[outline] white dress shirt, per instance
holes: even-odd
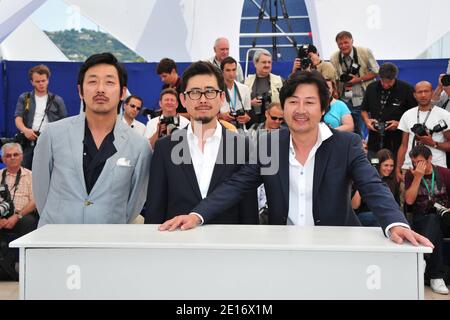
[[[204,146],[203,151],[199,148],[199,140],[192,130],[192,125],[188,125],[187,135],[187,139],[192,161],[201,195],[203,199],[206,198],[209,188],[212,176],[216,162],[222,138],[222,127],[218,121],[213,135],[206,139]]]
[[[289,158],[289,201],[288,224],[303,226],[314,226],[313,207],[313,182],[315,163],[315,155],[322,142],[328,139],[332,136],[332,131],[323,123],[319,123],[319,129],[318,138],[316,143],[310,152],[307,160],[304,165],[300,164],[297,160],[291,135]]]
[[[134,119],[130,126],[132,129],[133,130],[141,136],[144,136],[145,130],[146,130],[146,126],[142,123]],[[128,125],[128,123],[125,118],[126,117],[122,117],[123,122]]]

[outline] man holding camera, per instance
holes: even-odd
[[[256,74],[250,75],[246,78],[245,83],[251,90],[251,98],[252,112],[251,110],[252,123],[265,123],[265,108],[272,102],[279,102],[279,92],[283,84],[282,79],[280,76],[272,74],[272,56],[270,52],[264,49],[259,49],[254,53],[253,62],[256,70]]]
[[[159,105],[161,109],[161,116],[154,118],[147,122],[146,128],[144,136],[150,141],[151,148],[153,149],[157,140],[160,138],[170,134],[173,129],[179,127],[184,128],[189,124],[189,120],[186,118],[177,114],[177,98],[178,96],[177,91],[171,88],[165,88],[160,94]]]
[[[335,67],[339,79],[340,99],[347,103],[354,119],[355,132],[363,137],[367,136],[365,124],[361,116],[361,106],[366,88],[373,81],[378,72],[379,66],[370,49],[362,47],[353,46],[353,41],[352,34],[347,31],[342,31],[336,35],[336,40],[339,50],[332,55],[330,61]]]
[[[443,246],[443,238],[450,235],[450,214],[449,210],[450,182],[450,170],[443,167],[432,165],[432,154],[430,149],[423,145],[418,145],[413,148],[409,154],[413,164],[413,168],[408,171],[405,176],[405,184],[406,192],[405,199],[407,204],[411,206],[412,212],[412,229],[428,238],[434,244],[434,250],[427,260],[425,276],[430,279],[430,285],[433,291],[440,294],[449,294],[448,289],[443,279],[445,276]]]
[[[251,119],[248,113],[251,109],[251,104],[250,91],[248,87],[236,81],[237,73],[237,61],[231,57],[227,57],[223,59],[220,67],[224,78],[227,89],[225,93],[226,100],[220,110],[219,118],[231,123],[239,129],[246,131],[247,129],[246,125]]]
[[[422,144],[431,147],[433,165],[446,167],[446,152],[450,150],[450,129],[448,126],[450,123],[450,113],[442,108],[435,107],[431,102],[433,92],[431,83],[426,81],[422,81],[416,84],[415,89],[414,96],[418,103],[418,107],[413,108],[405,112],[400,120],[398,129],[402,131],[402,142],[397,154],[397,162],[396,173],[398,181],[402,181],[403,177],[402,170],[409,170],[412,165],[411,160],[407,153],[417,144]]]
[[[316,47],[312,44],[306,44],[299,47],[298,54],[298,58],[295,59],[291,74],[301,70],[317,70],[326,79],[334,80],[338,80],[335,68],[332,63],[325,61],[321,60]]]
[[[31,171],[21,166],[23,159],[23,153],[21,145],[17,143],[8,143],[2,146],[2,160],[5,164],[6,168],[0,171],[0,241],[10,242],[3,236],[7,234],[11,235],[15,238],[19,238],[36,229],[38,223],[39,217],[35,211],[36,207],[32,191],[32,175]],[[9,248],[9,252],[0,252],[0,263],[0,269],[6,269],[10,279],[16,278],[15,272],[13,265],[18,259]]]
[[[56,121],[66,117],[67,115],[66,107],[62,98],[48,91],[49,79],[51,74],[49,68],[44,65],[39,65],[30,69],[28,73],[31,84],[35,90],[30,92],[26,92],[20,95],[16,106],[15,115],[15,123],[17,128],[20,132],[19,135],[23,134],[25,138],[19,140],[23,140],[23,166],[31,170],[34,150],[39,134],[44,131],[48,123]]]
[[[439,76],[438,85],[434,92],[432,100],[435,105],[444,109],[448,111],[450,110],[450,74],[442,74]]]
[[[380,80],[372,83],[367,87],[361,107],[362,109],[361,115],[369,131],[368,146],[369,153],[368,154],[369,159],[372,159],[378,151],[384,148],[389,149],[395,157],[402,141],[402,131],[398,129],[399,122],[403,114],[410,109],[418,105],[414,97],[414,90],[411,85],[401,80],[397,79],[398,69],[395,64],[387,62],[381,65],[379,72]]]

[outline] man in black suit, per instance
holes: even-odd
[[[246,152],[237,151],[242,147],[249,146],[245,138],[223,128],[216,119],[224,100],[224,80],[221,72],[208,62],[198,61],[187,68],[183,75],[180,99],[190,115],[191,122],[188,127],[177,130],[170,136],[160,139],[156,142],[150,172],[149,186],[145,216],[145,223],[159,224],[182,213],[189,212],[203,199],[225,180],[237,172],[246,161]],[[256,192],[257,186],[246,191],[242,201],[237,202],[223,210],[218,210],[219,214],[207,221],[212,224],[258,224],[258,212]]]
[[[433,247],[429,240],[412,231],[389,190],[381,181],[375,170],[368,161],[363,151],[360,138],[353,133],[333,131],[320,122],[328,107],[329,95],[324,78],[317,72],[302,71],[288,79],[280,91],[280,99],[284,112],[284,117],[289,129],[279,131],[279,134],[271,134],[259,142],[259,146],[268,139],[276,139],[278,143],[278,150],[270,149],[271,157],[270,167],[277,167],[273,162],[279,162],[276,172],[265,172],[267,165],[260,162],[247,165],[220,186],[187,215],[183,215],[170,220],[160,226],[160,230],[190,229],[219,215],[217,208],[227,208],[240,198],[241,193],[264,181],[269,209],[269,224],[281,224],[332,226],[356,226],[360,225],[356,216],[351,207],[350,193],[352,180],[372,211],[377,217],[386,235],[399,244],[407,240],[415,245],[422,244]]]

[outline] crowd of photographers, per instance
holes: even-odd
[[[364,140],[369,160],[374,164],[383,180],[388,184],[400,206],[410,207],[412,227],[429,238],[440,251],[430,259],[429,277],[433,280],[432,287],[437,293],[449,293],[442,283],[443,249],[442,238],[450,236],[449,220],[450,186],[447,182],[450,145],[450,103],[450,60],[448,73],[439,75],[438,86],[433,90],[432,85],[425,81],[412,85],[398,78],[398,68],[392,63],[387,62],[380,66],[369,48],[353,46],[353,38],[350,32],[344,31],[335,36],[338,49],[327,62],[322,60],[316,47],[312,44],[299,46],[298,57],[293,63],[292,74],[304,70],[317,70],[327,82],[330,90],[329,107],[322,120],[333,129],[354,132]],[[18,133],[14,138],[1,138],[2,155],[6,168],[0,172],[3,176],[0,188],[0,230],[16,231],[19,236],[25,233],[16,229],[23,216],[38,217],[31,190],[23,182],[31,178],[33,153],[36,141],[49,123],[65,118],[67,114],[63,99],[48,91],[50,71],[45,65],[39,65],[29,70],[29,78],[33,89],[19,96],[15,113],[15,121]],[[254,52],[253,61],[256,73],[243,78],[241,65],[229,55],[229,44],[226,38],[218,38],[214,46],[215,55],[208,60],[223,74],[225,82],[225,100],[216,119],[225,127],[252,139],[264,131],[276,130],[283,125],[283,110],[280,106],[279,92],[284,83],[282,77],[272,73],[272,54],[263,48]],[[138,134],[146,138],[150,149],[154,149],[156,142],[179,128],[185,128],[189,123],[189,115],[179,99],[183,87],[182,78],[178,75],[175,61],[164,57],[157,66],[157,73],[163,83],[157,112],[147,112],[148,120],[146,124],[137,121],[136,117],[144,112],[144,100],[137,95],[129,95],[118,109],[124,122]],[[354,190],[353,208],[360,213],[360,220],[365,225],[378,225],[364,206],[364,199]],[[259,189],[260,210],[265,211],[265,192],[263,188]],[[23,192],[29,199],[28,204],[18,203],[17,193]],[[37,220],[29,218],[25,230],[30,231],[37,226]]]

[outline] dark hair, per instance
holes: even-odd
[[[382,166],[380,165],[387,160],[393,160],[394,162],[394,167],[395,165],[395,161],[394,156],[390,150],[388,149],[382,149],[377,152],[375,157],[379,160],[378,169]],[[394,169],[392,173],[391,171],[391,175],[392,177],[394,173]]]
[[[288,78],[283,85],[280,91],[280,100],[282,109],[284,110],[284,106],[286,99],[292,96],[299,85],[304,84],[314,84],[318,89],[321,107],[321,111],[327,112],[329,107],[329,91],[328,86],[325,80],[321,74],[317,70],[309,71],[302,70],[302,71],[297,72]]]
[[[221,72],[213,65],[209,62],[203,61],[199,61],[191,64],[184,72],[182,78],[181,91],[184,92],[188,83],[189,79],[197,75],[213,75],[216,79],[220,90],[225,90],[225,85],[223,76]]]
[[[427,160],[432,156],[432,152],[431,151],[427,146],[420,144],[412,148],[410,152],[409,153],[410,158],[417,158],[418,156],[422,156]]]
[[[382,79],[392,80],[397,78],[398,73],[398,69],[396,65],[392,63],[388,62],[386,62],[381,65],[379,69],[379,77]]]
[[[45,65],[44,64],[40,64],[40,65],[35,66],[30,69],[29,68],[28,75],[30,80],[32,80],[32,76],[35,72],[36,73],[40,75],[46,75],[48,79],[49,78],[50,78],[51,73],[49,68]]]
[[[91,56],[81,65],[78,76],[78,84],[80,88],[81,93],[83,94],[83,84],[85,77],[86,72],[91,68],[97,65],[102,64],[106,64],[114,66],[116,68],[118,75],[121,92],[122,95],[122,89],[127,86],[128,75],[126,70],[123,66],[112,53],[106,52],[105,53],[95,54]],[[117,112],[119,115],[121,106],[121,101],[117,107]],[[87,110],[86,109],[86,104],[83,98],[83,111]]]
[[[173,69],[174,70],[177,71],[177,67],[175,61],[169,58],[164,58],[158,63],[156,71],[158,75],[161,75],[163,73],[171,73]]]
[[[222,60],[220,67],[221,70],[223,71],[226,64],[233,64],[233,63],[237,65],[237,61],[233,58],[230,56],[226,57],[226,58]]]
[[[142,98],[138,96],[134,95],[131,95],[129,96],[125,99],[124,104],[128,104],[131,100],[131,99],[135,99],[141,102],[141,105],[145,104],[144,103]]]
[[[161,101],[163,96],[167,94],[171,94],[175,96],[178,100],[178,94],[176,90],[172,88],[167,88],[161,91],[159,101]]]
[[[344,38],[348,38],[353,39],[352,34],[348,31],[343,31],[339,32],[336,36],[336,42],[341,39]]]
[[[122,89],[127,86],[127,82],[128,78],[127,72],[123,65],[122,65],[112,53],[107,52],[105,53],[95,54],[89,57],[81,66],[79,71],[78,80],[78,85],[80,85],[81,93],[83,93],[83,84],[86,72],[91,68],[97,65],[102,64],[106,64],[114,66],[118,72],[118,76],[121,90]]]

